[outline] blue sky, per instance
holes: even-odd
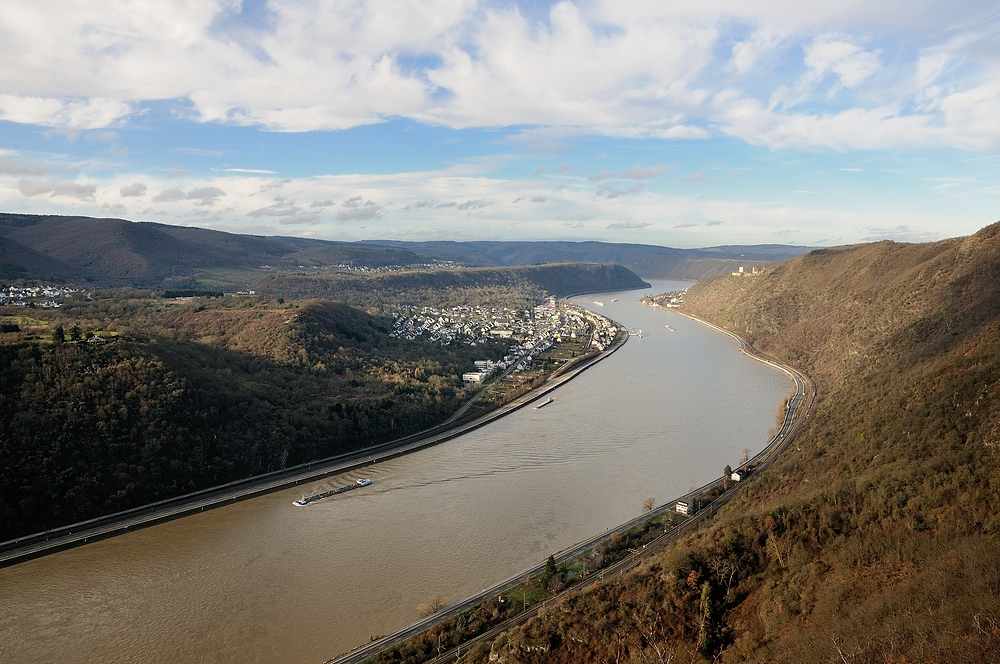
[[[1000,218],[1000,12],[989,2],[811,2],[807,0],[669,2],[477,2],[473,0],[202,0],[190,2],[12,0],[0,17],[0,211],[115,216],[243,232],[343,239],[589,239],[689,247],[742,243],[838,244],[881,239],[924,241],[971,233]]]

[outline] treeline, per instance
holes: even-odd
[[[765,275],[716,278],[691,287],[683,309],[750,336],[757,346],[809,370],[818,381],[819,395],[805,429],[771,469],[748,484],[742,496],[704,528],[621,583],[608,583],[565,604],[471,655],[470,661],[534,662],[625,661],[914,662],[995,661],[1000,626],[1000,424],[1000,228],[995,224],[971,237],[920,245],[886,243],[821,250],[789,261]]]
[[[322,302],[280,304],[273,300],[217,300],[164,307],[161,301],[122,291],[115,296],[44,312],[51,328],[79,320],[83,330],[112,327],[122,334],[117,341],[103,345],[49,344],[47,340],[0,345],[0,540],[136,506],[404,436],[442,422],[464,402],[460,376],[477,358],[499,359],[504,347],[443,346],[388,337],[389,322],[342,304]]]

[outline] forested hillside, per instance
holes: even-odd
[[[57,310],[30,310],[38,318],[20,317],[21,332],[4,334],[0,350],[0,491],[0,540],[135,506],[403,436],[444,421],[464,400],[460,376],[478,358],[500,359],[508,345],[446,346],[389,337],[389,322],[342,304],[325,301],[281,302],[268,298],[201,298],[173,305],[147,292],[98,292],[93,300],[80,299]],[[55,326],[65,330],[65,342],[48,341]],[[82,336],[96,331],[106,343],[87,343]],[[35,327],[46,335],[32,341]]]
[[[968,237],[931,244],[882,243],[813,251],[762,275],[718,277],[690,288],[683,309],[745,335],[758,347],[813,374],[819,394],[805,429],[770,471],[749,481],[742,495],[707,526],[625,581],[608,583],[501,637],[490,649],[478,651],[471,661],[538,662],[752,661],[757,662],[983,662],[1000,660],[1000,385],[1000,224]]]
[[[626,268],[613,264],[567,263],[532,266],[393,272],[369,274],[341,273],[322,275],[301,274],[268,276],[254,283],[254,288],[264,292],[287,297],[320,297],[341,300],[354,305],[383,310],[400,300],[420,306],[489,305],[493,306],[530,307],[547,295],[567,296],[578,293],[642,288],[649,285]]]

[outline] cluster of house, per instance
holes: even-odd
[[[680,307],[683,303],[683,299],[686,289],[685,290],[673,291],[667,292],[659,295],[643,297],[642,303],[653,307],[675,308]]]
[[[26,307],[32,305],[44,308],[58,308],[63,305],[56,300],[69,296],[74,293],[84,292],[84,289],[55,286],[26,286],[22,287],[12,286],[6,286],[0,289],[0,306],[13,306]]]
[[[475,306],[463,306],[441,309],[430,307],[421,308],[398,306],[390,336],[411,340],[422,338],[445,346],[455,342],[475,346],[491,339],[510,339],[515,342],[500,361],[480,360],[475,362],[475,370],[463,374],[464,383],[472,385],[482,383],[497,372],[511,369],[516,372],[530,369],[534,355],[544,352],[557,343],[589,334],[592,345],[602,351],[618,336],[619,328],[614,323],[602,316],[567,302],[558,303],[551,297],[547,303],[528,310],[499,307]]]
[[[457,341],[471,345],[482,343],[491,338],[526,340],[535,334],[535,324],[530,311],[505,308],[478,306],[465,306],[442,309],[431,307],[415,308],[400,306],[394,314],[395,319],[391,336],[411,340],[422,338],[445,345]]]
[[[375,267],[362,265],[339,264],[332,268],[342,271],[369,273],[393,272],[405,270],[425,269],[454,269],[461,266],[452,261],[443,261],[435,260],[429,263],[401,265],[395,264]],[[322,269],[314,266],[312,269]]]
[[[320,271],[336,271],[366,273],[377,273],[394,272],[406,270],[447,269],[454,269],[462,266],[452,261],[446,260],[435,260],[429,263],[411,264],[403,265],[397,264],[378,266],[344,264],[317,266],[319,265],[297,265],[296,269],[306,269]],[[277,269],[273,266],[265,264],[258,267],[266,271]]]
[[[398,306],[390,336],[411,340],[421,338],[444,345],[457,342],[474,346],[491,339],[511,339],[519,343],[513,349],[542,352],[555,343],[593,331],[593,343],[603,350],[618,334],[617,326],[604,317],[566,302],[557,304],[553,298],[531,310],[482,306],[463,306],[441,309],[430,307],[421,308]]]

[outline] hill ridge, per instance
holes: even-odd
[[[764,351],[811,374],[819,388],[813,411],[793,445],[763,474],[748,481],[740,497],[697,532],[629,578],[588,592],[469,656],[469,662],[524,661],[525,647],[548,643],[546,662],[612,661],[623,652],[634,661],[713,661],[970,662],[995,661],[1000,631],[1000,467],[1000,223],[969,236],[927,244],[885,242],[817,250],[789,260],[760,275],[720,276],[697,284],[686,292],[682,310],[743,335]]]

